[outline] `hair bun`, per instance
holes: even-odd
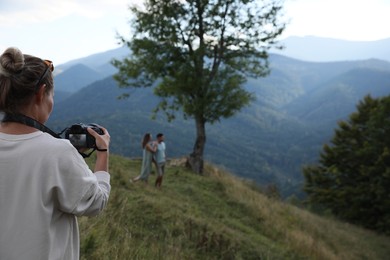
[[[24,60],[24,56],[22,52],[17,48],[13,47],[8,47],[1,56],[0,59],[0,74],[10,75],[15,74],[21,71],[23,68],[25,64]]]

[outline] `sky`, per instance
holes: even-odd
[[[71,60],[120,47],[117,35],[130,36],[129,20],[130,16],[129,6],[135,4],[141,4],[143,0],[35,0],[0,0],[0,54],[9,46],[17,47],[24,53],[51,60],[56,64],[62,64]],[[283,19],[289,22],[281,39],[291,36],[314,36],[354,41],[372,41],[390,38],[390,0],[284,0]]]

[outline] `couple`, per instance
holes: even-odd
[[[155,184],[156,187],[161,187],[161,185],[165,169],[165,164],[166,160],[165,151],[166,147],[164,141],[164,134],[160,133],[156,135],[157,140],[155,141],[152,140],[152,136],[150,133],[146,133],[143,138],[142,144],[143,152],[142,166],[140,175],[131,180],[135,182],[141,180],[148,183],[148,177],[152,170],[152,162],[154,162],[156,166],[157,172],[157,176]]]

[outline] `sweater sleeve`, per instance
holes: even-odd
[[[111,188],[110,183],[110,176],[107,172],[101,171],[94,173],[96,180],[97,181],[93,181],[77,203],[71,213],[78,216],[95,216],[99,214],[106,206],[108,201]]]
[[[110,174],[104,171],[93,173],[84,160],[73,147],[70,147],[68,151],[66,152],[67,156],[64,156],[59,163],[59,167],[56,192],[59,209],[63,212],[73,214],[77,216],[94,216],[98,214],[106,207],[111,189],[110,182]]]

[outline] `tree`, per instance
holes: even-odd
[[[349,120],[339,122],[339,128],[335,130],[335,134],[330,145],[325,144],[320,157],[319,165],[304,167],[305,185],[305,190],[308,194],[310,202],[325,207],[344,220],[390,234],[390,96],[376,99],[367,96],[357,105],[357,112],[350,115]]]
[[[176,112],[181,111],[185,119],[191,118],[195,120],[196,138],[193,150],[187,161],[195,172],[203,173],[203,156],[206,140],[206,123],[211,124],[232,116],[254,100],[254,95],[245,90],[243,86],[247,77],[265,77],[269,72],[267,51],[272,47],[279,47],[276,39],[284,30],[286,24],[277,22],[282,6],[274,1],[236,0],[168,0],[164,1],[149,0],[144,2],[144,9],[134,6],[129,9],[134,15],[132,22],[134,33],[130,41],[119,35],[123,44],[130,48],[131,54],[122,60],[114,60],[113,65],[118,68],[118,72],[114,77],[118,82],[120,87],[154,87],[154,94],[161,98],[154,112],[164,111],[169,121],[173,120]]]

